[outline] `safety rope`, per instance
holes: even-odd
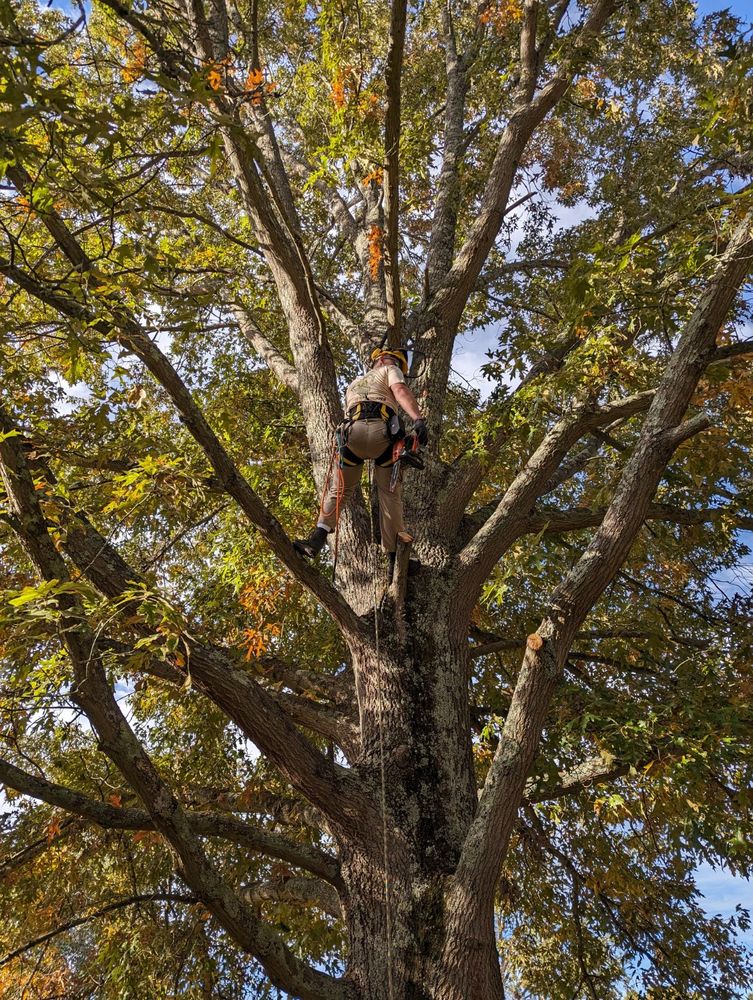
[[[373,596],[374,616],[375,649],[377,672],[378,720],[378,730],[380,762],[381,803],[383,832],[383,858],[387,956],[387,983],[389,1000],[394,999],[393,984],[392,926],[387,819],[386,782],[384,740],[384,707],[380,640],[377,577],[379,566],[375,539],[373,515],[371,507],[373,480],[373,463],[369,462],[368,474],[369,488],[369,502],[368,506],[371,534]]]

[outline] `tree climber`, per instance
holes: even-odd
[[[360,480],[364,460],[374,460],[374,476],[378,492],[382,546],[387,553],[395,553],[398,533],[404,529],[400,476],[390,489],[391,471],[395,461],[393,443],[405,436],[398,415],[398,404],[414,422],[415,435],[422,446],[428,443],[428,431],[415,398],[405,381],[408,370],[408,352],[403,349],[377,349],[371,355],[372,369],[353,381],[346,390],[346,420],[337,428],[338,472],[326,485],[317,524],[307,539],[294,541],[298,553],[312,559],[321,551],[329,534],[335,530],[340,510],[348,502]]]

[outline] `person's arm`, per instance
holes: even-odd
[[[401,407],[413,421],[421,420],[421,413],[416,400],[411,390],[403,382],[396,382],[390,388],[395,398]]]
[[[391,387],[394,397],[402,408],[411,418],[414,422],[414,429],[421,446],[426,446],[428,442],[428,430],[425,422],[421,415],[417,402],[411,390],[403,382],[396,382]]]

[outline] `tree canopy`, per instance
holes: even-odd
[[[742,907],[730,919],[704,913],[693,874],[701,861],[749,876],[753,853],[749,810],[753,776],[751,593],[725,581],[747,552],[743,531],[753,530],[753,352],[749,276],[753,259],[753,41],[748,27],[726,10],[702,18],[689,0],[97,0],[62,11],[28,0],[0,6],[0,998],[371,997],[387,987],[359,969],[359,940],[349,868],[362,829],[441,896],[415,892],[415,921],[395,879],[386,927],[413,927],[421,954],[453,942],[453,891],[490,901],[507,997],[549,1000],[749,997],[753,973],[741,940],[750,916]],[[400,598],[374,542],[369,490],[343,515],[337,566],[304,564],[289,539],[309,530],[325,480],[343,387],[361,371],[372,347],[411,340],[427,356],[414,387],[432,433],[426,471],[406,473],[406,511],[421,571]],[[489,344],[484,398],[453,371],[453,347],[472,335]],[[459,997],[438,978],[423,994],[436,1000]],[[383,966],[399,983],[416,956]]]

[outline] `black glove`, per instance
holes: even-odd
[[[414,430],[419,442],[422,447],[427,445],[429,436],[425,420],[422,417],[414,421]]]

